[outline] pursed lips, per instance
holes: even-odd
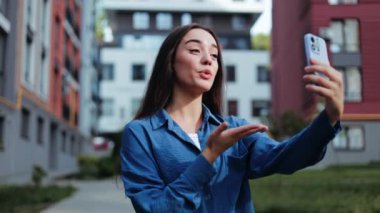
[[[212,72],[211,71],[206,69],[207,70],[203,70],[198,73],[200,73],[200,77],[203,79],[207,80],[211,78],[212,76]]]

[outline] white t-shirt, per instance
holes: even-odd
[[[188,135],[192,140],[193,141],[195,146],[197,146],[198,149],[201,150],[199,139],[199,138],[197,133],[188,133]]]

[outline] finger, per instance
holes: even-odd
[[[315,75],[307,74],[303,76],[303,80],[308,83],[313,83],[326,88],[331,89],[335,89],[337,87],[336,83],[329,80],[321,76]]]
[[[312,92],[317,93],[317,94],[327,98],[332,98],[333,94],[332,90],[316,85],[310,84],[308,84],[304,87],[308,90]]]
[[[223,131],[227,129],[228,125],[228,123],[226,122],[224,122],[220,124],[213,132],[210,136],[214,136],[213,137],[220,135]]]
[[[248,124],[250,125],[239,126],[241,127],[236,127],[229,129],[225,132],[226,134],[231,136],[232,135],[236,135],[242,132],[244,132],[251,129],[260,128],[266,125],[256,124]]]
[[[312,65],[328,65],[329,67],[329,63],[323,63],[323,62],[313,58],[311,58],[310,63]]]
[[[307,73],[311,73],[318,72],[323,74],[328,77],[331,81],[338,82],[340,83],[341,81],[341,76],[340,72],[339,72],[333,68],[329,66],[319,64],[317,65],[313,65],[305,67],[305,72]]]
[[[247,125],[239,127],[228,129],[230,130],[225,131],[225,136],[235,138],[241,137],[239,136],[248,133],[246,132],[265,131],[269,128],[267,126],[263,125],[259,124],[261,125]]]
[[[256,128],[254,129],[250,129],[246,131],[241,133],[237,136],[237,140],[239,140],[248,136],[255,133],[260,132],[266,131],[269,129],[267,128]]]

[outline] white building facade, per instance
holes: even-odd
[[[161,44],[166,36],[174,27],[191,23],[200,23],[213,29],[217,34],[223,49],[223,57],[225,68],[226,85],[225,102],[225,114],[236,115],[256,124],[260,116],[266,114],[270,105],[270,88],[268,76],[269,53],[265,51],[251,51],[250,36],[250,29],[263,9],[263,3],[259,1],[248,1],[236,2],[231,0],[211,1],[213,0],[203,1],[189,0],[179,4],[173,4],[172,0],[155,1],[151,0],[143,1],[115,1],[103,1],[103,8],[107,13],[109,25],[112,30],[114,41],[105,44],[101,50],[102,78],[100,85],[100,95],[102,99],[102,114],[99,121],[99,132],[120,132],[125,124],[133,119],[142,99],[150,77],[155,58]]]

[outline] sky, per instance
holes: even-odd
[[[251,30],[251,34],[255,34],[260,33],[269,34],[271,33],[272,17],[272,10],[271,12],[272,6],[272,0],[264,0],[265,9],[264,10],[263,14],[261,14],[261,15]]]

